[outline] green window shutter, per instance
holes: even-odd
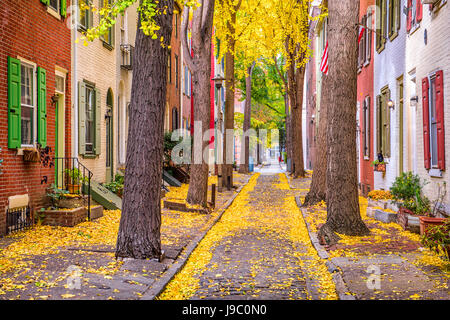
[[[37,71],[37,87],[38,95],[37,93],[38,102],[38,106],[37,110],[38,114],[38,121],[37,125],[38,133],[37,141],[44,149],[47,145],[47,104],[46,106],[47,101],[46,76],[46,70],[38,66]]]
[[[381,147],[381,141],[382,139],[381,134],[382,130],[381,130],[383,125],[382,121],[381,112],[381,96],[377,96],[376,99],[376,119],[377,123],[376,127],[377,147],[376,151],[377,153],[378,154],[382,152]]]
[[[79,153],[81,155],[85,155],[86,151],[86,86],[83,82],[79,82],[78,85],[78,117],[79,135],[78,133]]]
[[[65,18],[67,15],[67,7],[66,0],[61,0],[60,3],[60,15]]]
[[[49,0],[41,0],[41,1],[43,4],[48,5],[49,4]]]
[[[101,152],[101,134],[102,130],[101,126],[102,122],[101,103],[101,95],[99,90],[95,88],[95,97],[96,101],[95,110],[95,154],[100,156]]]
[[[20,148],[21,144],[21,64],[20,60],[8,57],[8,147],[13,149]]]

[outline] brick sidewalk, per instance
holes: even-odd
[[[165,252],[166,257],[161,263],[148,260],[141,261],[129,260],[122,262],[114,260],[114,251],[121,211],[106,211],[105,216],[95,221],[83,223],[73,228],[67,228],[43,226],[36,226],[31,230],[0,239],[0,299],[102,299],[138,299],[160,278],[198,234],[215,218],[222,207],[237,192],[233,190],[217,194],[216,209],[211,215],[184,213],[163,209],[161,230],[162,248]],[[187,190],[187,185],[180,188],[171,188],[171,195],[182,196]],[[241,186],[250,177],[237,174],[235,178],[235,186]],[[216,182],[216,177],[210,178],[210,184]],[[72,286],[77,287],[79,278],[80,289],[71,289]]]
[[[330,247],[320,247],[325,250],[324,258],[329,264],[329,269],[337,267],[335,271],[339,271],[344,281],[343,291],[353,295],[357,299],[450,299],[450,263],[437,255],[422,247],[419,235],[404,230],[396,223],[384,223],[371,218],[366,215],[367,199],[360,197],[360,208],[362,218],[371,231],[371,235],[364,237],[348,237],[341,235],[341,239],[338,244]],[[319,205],[301,210],[308,225],[311,237],[316,237],[317,231],[326,221],[326,205]],[[305,193],[302,189],[310,182],[310,178],[291,181],[291,186],[297,186],[297,194],[303,202]]]

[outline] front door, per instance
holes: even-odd
[[[65,155],[65,120],[64,99],[64,95],[59,95],[58,99],[55,105],[55,113],[56,111],[55,120],[55,133],[56,131],[55,138],[55,155],[56,185],[61,187],[63,183],[63,169],[62,171],[63,161],[62,159]]]
[[[113,171],[112,173],[113,167],[112,163],[113,161],[113,154],[112,156],[113,148],[113,138],[112,127],[113,129],[112,120],[112,109],[108,106],[107,105],[106,127],[106,181],[110,183],[113,179]]]

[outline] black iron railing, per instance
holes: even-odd
[[[33,226],[33,221],[31,213],[31,209],[30,206],[26,206],[26,207],[10,209],[7,210],[7,216],[6,233],[9,234],[15,232],[24,230]]]
[[[92,172],[79,162],[78,158],[66,157],[68,158],[55,158],[54,162],[56,170],[55,186],[60,189],[65,190],[72,194],[78,194],[86,201],[88,212],[88,218],[90,221],[91,205],[91,180],[93,176]]]

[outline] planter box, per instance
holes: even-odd
[[[42,224],[45,225],[56,226],[69,227],[73,227],[87,220],[87,209],[84,207],[74,209],[70,210],[48,210],[43,212],[44,218]]]
[[[375,210],[374,216],[374,220],[375,219],[382,222],[387,223],[397,222],[397,214],[395,213],[391,213],[380,210]]]
[[[420,223],[419,216],[417,216],[413,215],[411,211],[404,208],[400,208],[398,214],[398,219],[397,223],[398,223],[402,226],[404,230],[408,230],[415,233],[420,233]]]
[[[378,164],[374,165],[374,171],[378,172],[382,172],[385,173],[386,171],[386,164],[382,163],[384,164]]]
[[[422,235],[426,234],[428,228],[432,226],[434,226],[443,225],[445,220],[444,218],[435,218],[423,216],[421,216],[420,218],[419,216],[420,224],[420,234]]]
[[[93,220],[98,219],[102,217],[103,217],[103,207],[101,206],[94,206],[96,207],[91,207],[90,215],[90,219]]]

